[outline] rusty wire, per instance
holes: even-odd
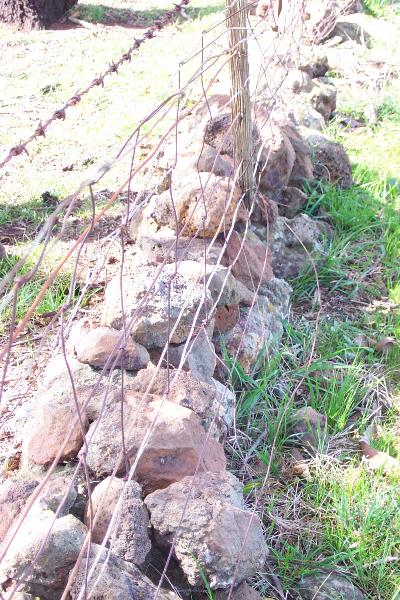
[[[35,140],[46,136],[46,132],[48,128],[54,121],[66,119],[66,111],[70,108],[77,105],[82,99],[86,95],[93,89],[100,86],[104,86],[106,77],[115,73],[118,73],[118,69],[126,62],[130,62],[134,52],[138,50],[146,40],[152,39],[160,31],[167,25],[171,23],[175,17],[181,13],[185,6],[189,4],[190,0],[181,0],[179,4],[175,4],[175,8],[165,12],[161,17],[155,20],[154,25],[147,29],[143,36],[137,38],[127,51],[116,61],[112,62],[107,69],[98,76],[93,79],[91,83],[82,90],[77,92],[71,97],[44,122],[40,122],[34,132],[24,141],[14,146],[10,149],[8,154],[0,163],[0,170],[15,157],[27,152],[27,146]]]

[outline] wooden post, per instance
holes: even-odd
[[[250,94],[249,85],[249,70],[248,53],[247,30],[248,4],[247,0],[225,0],[229,43],[231,53],[230,60],[231,88],[231,108],[233,127],[233,135],[234,141],[233,148],[235,169],[239,169],[238,182],[246,199],[246,204],[249,208],[253,201],[255,186],[253,172],[253,150],[252,127]]]

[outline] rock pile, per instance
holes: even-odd
[[[268,551],[260,519],[245,506],[240,482],[227,471],[223,444],[234,419],[235,396],[227,386],[230,374],[222,359],[225,353],[236,359],[246,374],[256,371],[263,354],[272,354],[278,346],[289,307],[291,288],[285,279],[293,278],[315,257],[323,258],[330,228],[299,213],[307,200],[301,186],[316,176],[344,186],[352,182],[344,152],[315,136],[305,140],[292,120],[271,114],[262,100],[253,107],[255,116],[253,132],[257,175],[257,195],[254,207],[245,206],[243,196],[234,179],[233,148],[228,97],[216,96],[208,102],[212,114],[198,114],[198,132],[171,172],[167,149],[164,156],[165,178],[158,191],[131,220],[128,231],[136,253],[107,285],[100,319],[88,317],[75,323],[67,341],[66,354],[53,357],[43,374],[24,436],[21,471],[0,487],[0,534],[5,554],[0,570],[0,585],[5,594],[17,589],[21,598],[57,599],[68,584],[70,598],[82,598],[82,589],[99,599],[135,600],[154,597],[157,587],[145,574],[155,550],[165,558],[170,553],[184,583],[199,593],[205,577],[218,598],[224,598],[224,591],[235,585],[234,599],[250,600],[261,597],[244,582],[263,567]],[[320,56],[291,75],[291,85],[311,108],[317,125],[335,111],[335,91],[325,78],[327,63]],[[165,579],[158,598],[178,598]]]

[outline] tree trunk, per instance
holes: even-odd
[[[0,0],[0,21],[24,30],[41,29],[46,27],[52,24],[58,20],[71,8],[77,3],[77,0]]]

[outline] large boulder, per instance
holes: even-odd
[[[143,564],[151,547],[149,536],[149,519],[147,510],[141,498],[142,491],[140,485],[134,481],[126,482],[120,478],[109,476],[96,486],[91,495],[91,500],[87,503],[85,511],[85,523],[89,528],[91,521],[93,522],[92,533],[92,542],[101,544],[113,518],[113,523],[109,539],[109,546],[112,552],[126,561],[139,565]]]
[[[233,583],[238,584],[262,568],[268,552],[263,535],[262,525],[257,516],[245,510],[240,482],[231,474],[226,472],[210,472],[187,478],[163,490],[159,490],[148,496],[145,501],[150,513],[156,541],[163,547],[169,547],[175,539],[174,553],[191,585],[200,584],[204,575],[212,588],[228,588]]]
[[[185,261],[180,264],[177,274],[175,270],[175,265],[170,264],[166,265],[161,269],[156,266],[146,266],[139,268],[130,275],[124,275],[122,283],[122,299],[120,276],[113,278],[108,285],[105,292],[105,301],[102,318],[104,324],[121,330],[125,320],[128,324],[134,317],[134,322],[131,332],[135,340],[147,348],[163,348],[169,338],[170,343],[178,344],[184,342],[190,335],[197,315],[197,323],[202,323],[207,317],[206,303],[211,306],[211,297],[209,293],[204,293],[203,282],[197,282],[182,273],[185,271]]]
[[[281,278],[288,279],[296,277],[302,269],[312,266],[313,262],[316,264],[326,255],[326,246],[325,241],[330,232],[324,223],[313,220],[306,214],[300,214],[292,219],[288,219],[280,216],[270,229],[269,238],[269,245],[272,257],[272,265],[275,275]]]
[[[194,473],[198,466],[200,471],[213,470],[224,470],[226,463],[223,447],[215,440],[207,437],[199,417],[191,410],[155,396],[139,394],[130,390],[126,390],[120,404],[107,407],[101,417],[91,425],[86,437],[88,446],[87,463],[90,470],[98,477],[111,474],[116,467],[117,474],[125,473],[132,460],[138,459],[134,477],[142,485],[145,494],[164,487]],[[121,426],[121,402],[123,407],[123,430]],[[124,432],[124,447],[122,443],[122,432]]]
[[[24,520],[9,547],[0,567],[0,584],[9,588],[18,580],[22,579],[24,591],[51,600],[58,600],[66,584],[70,570],[76,562],[87,533],[87,527],[73,516],[69,515],[56,519],[52,510],[32,510]],[[41,553],[37,556],[40,549]]]
[[[107,550],[96,544],[91,544],[88,566],[86,569],[86,561],[82,560],[77,572],[70,593],[71,600],[77,600],[85,588],[86,578],[88,574],[87,588],[88,592],[87,596],[96,600],[149,600],[155,596],[156,588],[150,580],[134,565],[123,560]],[[158,593],[159,600],[178,600],[178,596],[174,593],[161,589]]]

